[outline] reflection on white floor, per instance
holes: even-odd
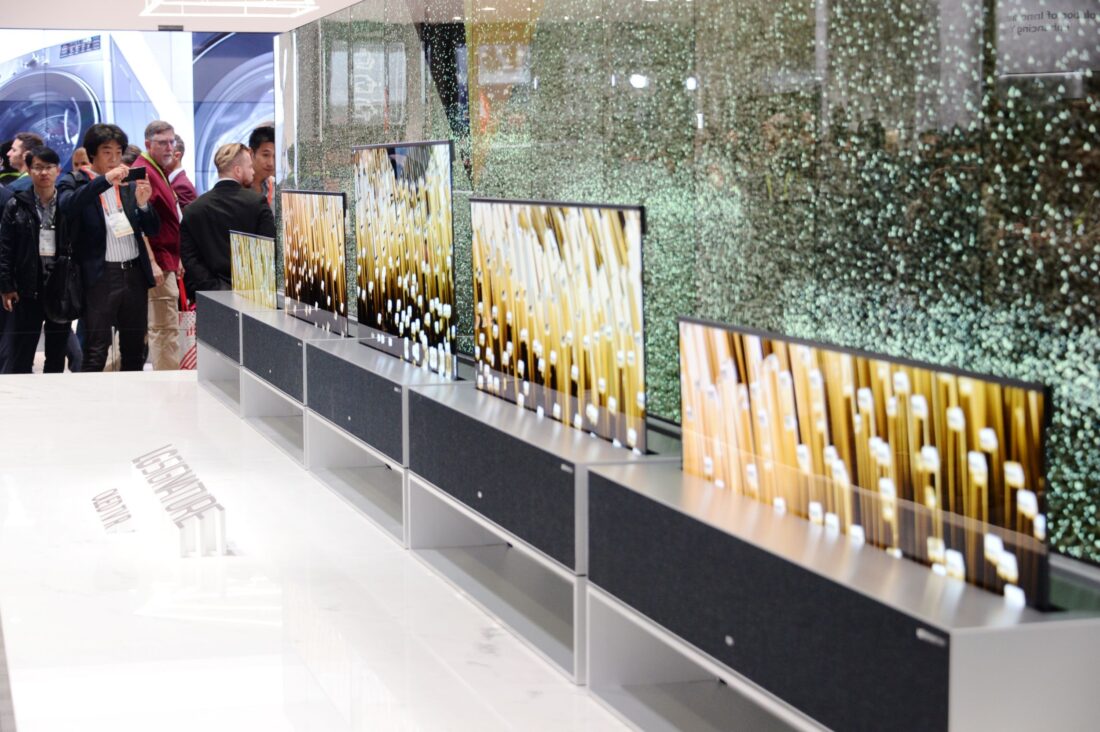
[[[0,603],[16,718],[20,732],[128,731],[337,732],[367,730],[619,730],[618,723],[587,696],[345,504],[198,386],[193,372],[148,373],[0,377],[3,428],[0,445]],[[133,458],[171,442],[226,509],[228,539],[233,556],[183,560],[162,507],[130,462]],[[133,515],[131,532],[107,533],[92,504],[92,497],[115,488]]]

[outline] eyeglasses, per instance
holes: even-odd
[[[163,140],[153,139],[149,141],[152,143],[150,144],[162,147],[166,147],[170,148],[175,147],[175,140],[171,139]]]
[[[33,173],[38,173],[38,174],[50,172],[58,167],[56,164],[47,164],[45,165],[34,165],[30,168]]]

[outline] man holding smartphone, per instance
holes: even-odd
[[[148,333],[149,359],[154,370],[174,370],[180,367],[179,338],[179,285],[182,279],[182,268],[180,260],[180,227],[181,209],[167,173],[174,166],[175,131],[171,124],[162,120],[155,120],[147,125],[145,132],[145,151],[136,160],[130,173],[143,173],[151,186],[150,205],[156,212],[160,221],[159,232],[148,237],[157,264],[164,273],[164,282],[148,291]]]
[[[122,153],[128,142],[125,132],[114,124],[95,124],[86,131],[83,143],[91,162],[91,167],[67,174],[57,185],[59,213],[69,219],[79,233],[73,243],[75,256],[81,265],[85,300],[84,320],[86,336],[83,372],[103,371],[111,341],[111,327],[118,328],[122,371],[140,371],[144,364],[143,350],[148,316],[147,295],[149,288],[162,284],[164,279],[145,238],[159,231],[160,221],[156,212],[149,204],[152,191],[149,182],[121,162]]]

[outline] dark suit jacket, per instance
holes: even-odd
[[[231,289],[231,272],[230,231],[275,237],[275,225],[273,213],[261,194],[243,187],[234,180],[224,179],[184,209],[180,240],[182,261],[185,269],[185,284],[190,294],[200,291]]]
[[[106,251],[106,222],[99,196],[112,187],[103,175],[90,180],[83,171],[74,171],[63,176],[57,183],[59,214],[68,220],[75,257],[80,262],[85,288],[90,287],[99,279],[104,270]],[[154,236],[159,230],[160,222],[155,210],[150,206],[139,208],[136,202],[133,184],[123,184],[120,189],[123,208],[135,235],[141,268],[149,287],[154,287],[155,281],[143,235]]]
[[[2,211],[8,200],[10,200],[14,194],[9,187],[4,185],[0,185],[0,211]]]

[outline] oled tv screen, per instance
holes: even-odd
[[[344,227],[345,199],[342,193],[299,191],[283,191],[281,195],[281,211],[284,242],[284,262],[286,309],[292,314],[341,333],[346,332],[347,303],[347,282]]]
[[[642,294],[642,258],[643,212],[641,208],[487,200],[472,200],[476,381],[477,387],[544,415],[638,451],[645,451],[646,416]]]
[[[364,146],[353,151],[355,179],[355,223],[359,334],[362,342],[449,377],[456,376],[455,286],[454,281],[451,164],[451,145],[450,141]]]
[[[1047,564],[1043,445],[1048,396],[1043,386],[1001,380],[735,328],[680,319],[680,339],[684,469],[723,488],[741,493],[844,534],[857,545],[866,542],[930,565],[934,572],[1002,593],[1014,604],[1045,605]]]
[[[232,288],[234,292],[267,308],[276,309],[275,239],[232,231],[230,235]]]

